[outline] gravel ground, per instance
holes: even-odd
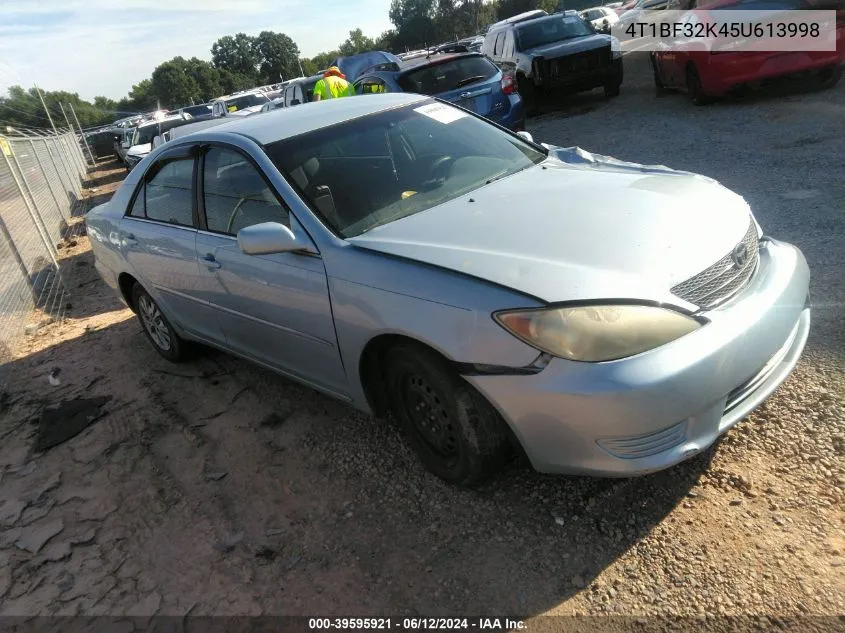
[[[842,304],[845,292],[845,181],[842,177],[842,141],[845,130],[845,91],[765,93],[740,101],[695,109],[681,94],[654,98],[644,58],[632,55],[622,96],[607,103],[597,92],[564,100],[561,108],[530,122],[536,140],[704,173],[745,195],[768,234],[799,244],[807,256],[813,273],[814,325],[804,359],[781,389],[710,451],[668,471],[636,479],[618,480],[542,476],[517,463],[477,492],[453,489],[423,471],[393,427],[239,360],[211,351],[180,367],[167,364],[149,346],[131,315],[98,280],[85,236],[64,247],[63,269],[74,293],[70,320],[44,327],[18,348],[8,392],[1,401],[0,610],[3,614],[220,615],[246,614],[357,615],[631,615],[641,618],[589,620],[585,627],[635,628],[651,621],[642,616],[715,614],[800,617],[798,631],[844,613],[845,547],[842,503],[845,496],[845,352]],[[109,399],[91,406],[101,417],[76,437],[44,453],[33,453],[33,422],[47,407],[78,397]],[[103,172],[100,183],[117,179],[117,172]]]

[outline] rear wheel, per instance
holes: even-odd
[[[821,89],[829,89],[835,87],[841,79],[843,72],[843,66],[838,66],[826,68],[820,71],[818,76]]]
[[[386,359],[386,378],[392,411],[405,431],[409,444],[429,470],[446,481],[460,486],[470,486],[479,483],[496,471],[508,457],[510,449],[505,423],[493,408],[476,390],[453,371],[443,359],[423,347],[411,344],[401,344],[388,351]]]
[[[691,64],[687,69],[686,76],[687,90],[691,100],[697,106],[701,106],[710,103],[711,99],[705,93],[701,83],[700,77],[696,68]]]
[[[604,93],[605,97],[609,99],[619,96],[621,87],[621,84],[614,81],[604,85]]]
[[[133,303],[145,334],[156,350],[161,356],[172,362],[180,362],[186,358],[186,344],[177,334],[155,301],[143,288],[140,284],[135,283],[132,294]]]

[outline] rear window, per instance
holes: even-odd
[[[431,96],[443,93],[486,80],[494,76],[498,71],[496,67],[481,56],[473,56],[454,59],[412,70],[397,80],[404,91],[417,93]]]

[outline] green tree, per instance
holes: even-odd
[[[360,28],[349,31],[349,37],[339,47],[340,54],[344,56],[349,56],[368,51],[374,50],[376,47],[374,40],[364,35]]]
[[[198,84],[190,74],[187,61],[181,57],[176,57],[171,60],[163,63],[156,67],[152,74],[151,81],[151,89],[163,107],[170,108],[176,108],[200,99],[200,89]]]
[[[260,70],[260,82],[266,84],[278,82],[283,79],[288,79],[299,75],[299,48],[291,38],[285,34],[268,31],[263,31],[253,40],[254,44],[253,50],[255,57],[259,60]]]
[[[389,18],[396,27],[397,34],[393,44],[399,48],[412,48],[434,43],[437,38],[437,29],[434,21],[435,11],[435,0],[392,0],[389,12]]]
[[[258,76],[258,67],[260,61],[255,51],[255,39],[243,33],[239,33],[234,36],[225,36],[219,39],[213,44],[211,49],[213,65],[219,69],[226,70],[231,73],[251,78],[257,82]]]
[[[340,52],[335,50],[321,53],[309,59],[304,59],[302,62],[304,71],[306,76],[310,76],[315,74],[322,70],[327,69],[331,62],[340,55]]]
[[[374,47],[376,50],[380,50],[392,52],[396,52],[395,47],[396,36],[397,34],[395,30],[391,29],[383,32],[374,42]]]

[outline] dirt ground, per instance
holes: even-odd
[[[695,615],[836,616],[845,613],[845,465],[845,376],[839,322],[822,310],[818,329],[794,375],[772,397],[709,452],[668,471],[637,479],[615,480],[542,476],[517,463],[476,492],[453,489],[427,473],[405,446],[396,429],[271,373],[215,351],[203,351],[191,362],[175,366],[161,359],[146,341],[133,314],[98,280],[87,238],[82,233],[61,248],[63,273],[73,295],[66,322],[45,325],[16,348],[6,392],[0,400],[0,614],[8,615],[61,614],[112,615],[494,615]],[[574,119],[565,111],[536,120],[534,129],[598,128],[609,109],[645,108],[654,103],[646,85],[633,83],[618,101],[591,112],[594,97],[573,101]],[[112,163],[94,174],[96,203],[107,198],[123,175]],[[43,452],[33,450],[74,424],[87,429]],[[81,397],[77,414],[60,408],[61,423],[49,428],[51,409]],[[828,225],[832,245],[842,245],[842,218]],[[845,197],[838,197],[820,212],[845,215]],[[825,301],[841,307],[841,284]],[[797,96],[826,103],[829,95]]]

